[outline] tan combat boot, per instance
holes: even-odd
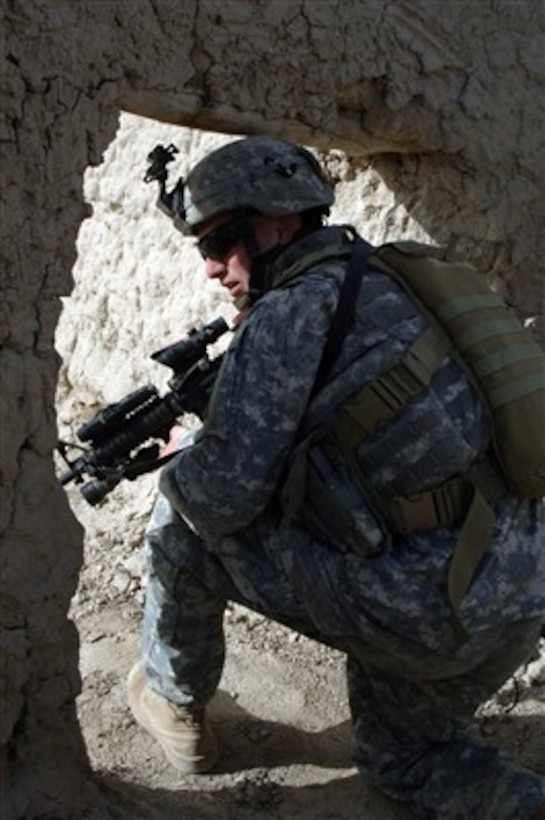
[[[158,741],[170,763],[179,771],[185,774],[197,774],[209,771],[217,761],[218,751],[216,738],[206,717],[204,709],[192,711],[179,707],[157,694],[148,686],[143,663],[139,662],[132,669],[127,679],[129,705],[138,723]]]

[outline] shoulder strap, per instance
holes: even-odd
[[[368,258],[374,249],[371,245],[359,237],[356,237],[344,279],[341,288],[338,304],[329,330],[312,393],[313,398],[323,386],[332,367],[339,353],[353,316],[362,277],[367,265]]]

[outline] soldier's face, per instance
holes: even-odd
[[[204,260],[206,277],[213,279],[217,279],[229,292],[233,299],[246,295],[249,289],[250,271],[250,263],[238,228],[244,227],[226,215],[220,215],[203,226],[197,235],[198,240],[197,245]]]
[[[217,279],[223,287],[229,290],[230,295],[235,299],[247,294],[250,286],[250,270],[251,264],[243,241],[244,221],[238,220],[224,214],[212,219],[197,232],[197,245],[205,263],[205,272],[208,278]],[[272,248],[288,244],[301,224],[299,215],[271,216],[254,214],[248,218],[259,251],[264,253]]]

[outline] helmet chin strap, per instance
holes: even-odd
[[[267,251],[263,252],[259,250],[253,228],[249,222],[242,237],[243,244],[250,263],[250,286],[248,294],[245,300],[245,304],[253,304],[267,292],[271,289],[272,283],[270,273],[270,267],[281,253],[286,249],[288,245],[278,243]],[[306,225],[302,225],[292,236],[289,244],[306,234],[322,226],[310,223]]]
[[[259,250],[252,226],[248,223],[247,228],[243,235],[242,240],[250,265],[250,286],[248,294],[246,298],[246,303],[254,303],[270,289],[270,282],[266,271],[286,246],[279,244],[265,252]]]
[[[250,279],[250,295],[253,301],[255,301],[271,289],[271,284],[270,267],[283,250],[285,250],[285,245],[278,244],[265,252],[251,258]]]

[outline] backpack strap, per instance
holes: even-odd
[[[342,285],[336,310],[330,327],[312,392],[311,399],[315,396],[323,386],[339,353],[353,317],[362,277],[367,265],[367,260],[375,248],[360,237],[356,236],[353,243],[354,247],[350,256],[346,273]]]
[[[356,449],[364,438],[376,432],[382,425],[393,420],[411,400],[427,388],[434,374],[451,351],[451,346],[444,334],[440,333],[435,326],[431,326],[410,345],[399,361],[388,370],[371,381],[339,407],[332,422],[332,427],[346,448]]]

